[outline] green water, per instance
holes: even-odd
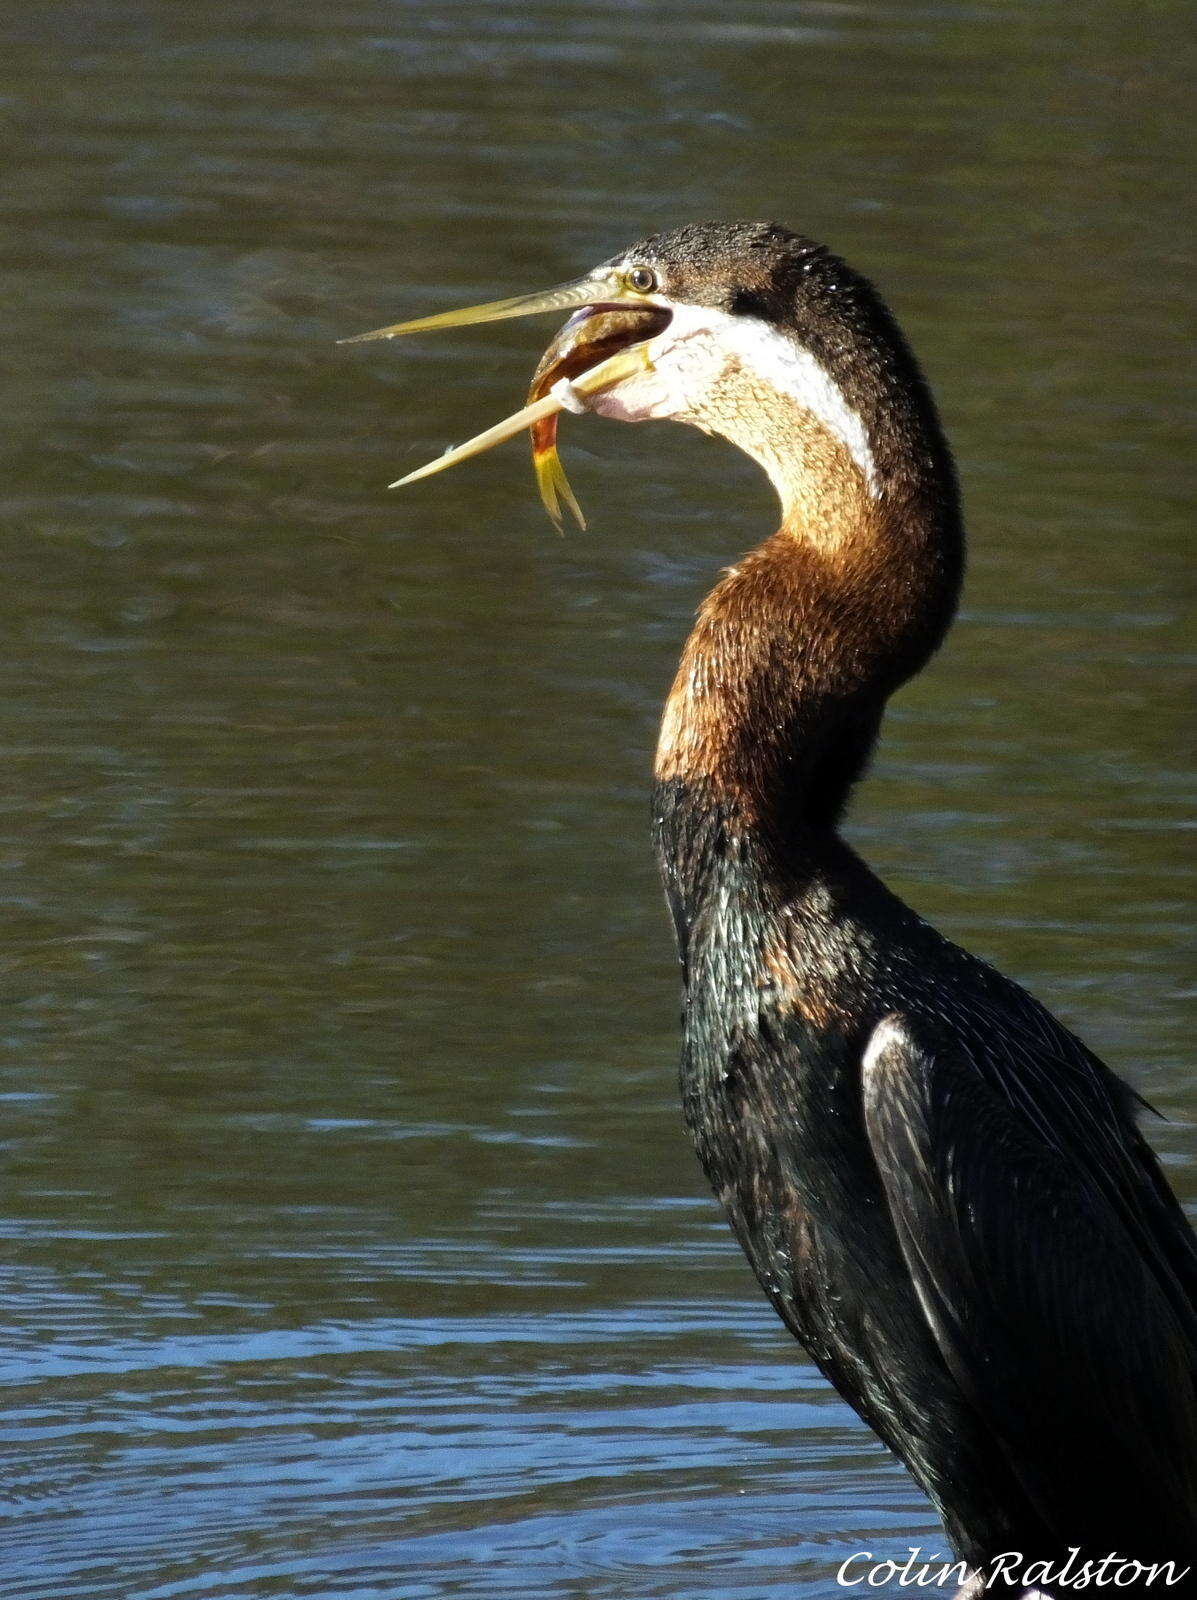
[[[5,1305],[1,1564],[4,1600],[428,1600],[770,1600],[827,1596],[844,1555],[943,1544],[913,1484],[819,1380],[768,1313],[698,1176],[676,1110],[677,978],[647,841],[647,774],[658,709],[692,610],[720,565],[770,530],[770,492],[728,449],[678,429],[566,422],[563,449],[592,530],[560,541],[544,521],[518,445],[396,496],[385,483],[517,405],[551,325],[506,323],[391,347],[335,348],[334,339],[393,319],[559,282],[655,227],[702,217],[772,215],[827,240],[882,283],[926,364],[959,455],[973,546],[964,614],[941,658],[899,698],[851,828],[866,856],[927,916],[1031,986],[1173,1120],[1151,1129],[1181,1193],[1197,1199],[1186,940],[1188,780],[1183,592],[1192,520],[1187,365],[1194,304],[1184,5],[540,3],[97,4],[17,14],[0,23],[6,285],[0,697]]]

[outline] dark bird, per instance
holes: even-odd
[[[654,833],[684,972],[683,1110],[702,1165],[771,1304],[832,1384],[907,1467],[938,1509],[971,1594],[1019,1592],[999,1558],[1019,1552],[1030,1589],[1067,1593],[1083,1564],[1117,1556],[1120,1594],[1192,1593],[1197,1557],[1197,1242],[1136,1123],[1137,1095],[1023,989],[936,932],[882,884],[837,831],[851,790],[868,764],[888,697],[928,661],[950,626],[962,576],[963,540],[954,463],[920,368],[876,289],[825,248],[774,224],[700,224],[650,237],[565,288],[387,328],[365,338],[564,308],[574,312],[542,360],[525,410],[413,476],[424,475],[528,426],[549,509],[573,503],[554,450],[559,411],[589,411],[628,422],[667,417],[725,437],[763,466],[781,499],[781,528],[725,572],[701,607],[665,709],[655,766]]]

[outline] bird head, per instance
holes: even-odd
[[[557,422],[561,412],[592,413],[628,422],[671,418],[726,437],[759,462],[771,477],[788,512],[815,478],[865,502],[880,490],[878,419],[885,430],[884,399],[920,381],[900,335],[873,289],[822,246],[773,223],[691,225],[644,239],[573,282],[549,290],[401,323],[358,336],[356,342],[551,312],[571,312],[536,369],[527,406],[504,421],[398,481],[400,485],[443,469],[529,428],[542,499],[559,527],[562,501],[582,520],[556,455]]]

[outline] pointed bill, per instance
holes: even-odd
[[[551,393],[462,444],[447,450],[439,457],[389,484],[388,488],[398,488],[445,470],[471,457],[482,453],[516,435],[526,428],[564,409],[563,402]]]
[[[597,273],[543,292],[513,297],[406,321],[340,340],[341,345],[389,339],[413,333],[465,326],[512,318],[566,311],[582,307],[621,304],[633,299],[617,273]]]
[[[397,488],[440,472],[507,440],[524,429],[566,410],[585,411],[587,398],[628,377],[652,368],[646,345],[636,344],[621,350],[572,380],[561,380],[551,392],[478,435],[392,483],[389,487]]]

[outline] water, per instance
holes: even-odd
[[[1029,984],[1174,1120],[1152,1128],[1182,1195],[1197,1195],[1185,957],[1184,569],[1191,522],[1182,371],[1192,283],[1182,6],[1046,5],[658,4],[182,6],[102,3],[8,16],[0,80],[11,175],[3,200],[8,270],[0,729],[5,1263],[3,1589],[6,1600],[248,1600],[252,1597],[753,1600],[826,1595],[846,1554],[942,1545],[919,1494],[774,1325],[698,1176],[676,1110],[677,983],[646,837],[646,777],[658,708],[692,609],[719,565],[770,529],[770,493],[727,449],[676,429],[567,424],[563,448],[593,532],[559,541],[543,520],[518,446],[395,496],[386,482],[518,404],[550,325],[503,324],[395,347],[335,348],[334,339],[390,320],[563,280],[653,227],[699,216],[775,215],[828,240],[883,283],[927,365],[958,450],[973,542],[965,612],[943,656],[897,703],[852,832],[870,859],[923,912]]]

